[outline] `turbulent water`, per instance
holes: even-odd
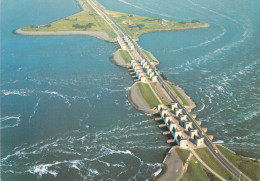
[[[78,12],[79,8],[74,0],[3,0],[1,6],[1,104],[1,168],[2,180],[128,180],[143,180],[150,177],[159,167],[165,153],[169,147],[152,117],[141,114],[132,108],[126,100],[127,89],[133,82],[127,71],[114,65],[109,61],[109,57],[116,50],[113,44],[85,36],[21,36],[13,34],[13,30],[24,26],[47,23]],[[174,20],[197,19],[211,24],[211,28],[185,31],[152,33],[141,36],[139,42],[142,47],[153,52],[160,62],[160,70],[164,72],[169,80],[181,86],[195,101],[197,105],[195,112],[208,130],[209,134],[213,134],[216,141],[222,142],[226,146],[245,156],[259,157],[259,131],[260,125],[259,100],[260,40],[259,1],[216,1],[168,0],[161,2],[154,0],[143,1],[139,0],[102,0],[101,2],[107,9]]]

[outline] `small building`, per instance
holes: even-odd
[[[174,139],[178,139],[178,137],[181,138],[182,137],[182,133],[181,130],[177,130],[177,128],[174,133]]]
[[[197,137],[196,135],[195,140],[195,142],[196,146],[200,146],[204,144],[204,138],[202,137]]]
[[[143,83],[147,82],[147,80],[145,76],[143,76],[139,79],[141,82],[145,82]]]
[[[175,122],[170,122],[169,129],[172,133],[173,132],[177,129],[177,126]]]
[[[176,108],[178,108],[178,103],[172,103],[171,106],[171,110],[174,111],[175,111]]]
[[[150,72],[149,74],[149,78],[152,79],[152,77],[156,74],[154,72]]]
[[[146,63],[147,64],[146,60],[144,59],[141,60],[141,63],[142,67],[144,63],[145,64]]]
[[[162,118],[167,116],[168,114],[168,110],[167,109],[163,109],[160,113]]]
[[[149,74],[152,72],[152,69],[148,68],[150,69],[146,69],[146,73]]]
[[[183,121],[187,121],[187,115],[182,115],[184,114],[180,115],[180,120]]]
[[[140,61],[140,62],[142,66],[144,62],[147,62],[145,61],[147,60],[143,59]]]
[[[190,137],[193,139],[195,139],[196,136],[198,136],[198,130],[196,129],[190,129],[189,134],[190,132]]]
[[[184,127],[186,131],[190,131],[188,130],[192,129],[192,122],[186,121],[184,123]]]
[[[136,60],[131,60],[130,64],[131,63],[132,64],[137,63]]]
[[[139,74],[143,72],[141,69],[137,69],[136,72],[135,71],[137,78]]]
[[[164,109],[164,104],[159,104],[157,107],[158,110],[161,111]]]
[[[158,80],[157,76],[153,76],[151,80],[153,82],[157,82]]]
[[[182,109],[178,108],[176,108],[175,110],[175,114],[178,118],[179,116],[180,115],[182,114]]]
[[[173,120],[171,116],[167,115],[167,116],[163,118],[165,123],[168,124]]]
[[[141,77],[145,77],[145,73],[141,72],[139,72],[138,75],[138,79],[141,79]]]
[[[179,144],[180,148],[186,148],[187,146],[187,138],[182,138],[179,140]]]
[[[143,66],[143,68],[147,71],[149,68],[150,70],[150,67],[147,63],[147,61]]]
[[[124,41],[119,37],[117,37],[117,41],[121,48],[121,49],[126,50],[127,50],[127,47]]]
[[[144,69],[148,66],[147,63],[148,62],[144,62],[142,65],[142,66]]]

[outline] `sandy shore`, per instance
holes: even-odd
[[[156,177],[155,178],[154,180],[159,181],[175,181],[180,180],[181,177],[183,173],[183,166],[182,162],[177,153],[175,149],[176,148],[175,146],[171,148],[165,157],[163,161],[162,166],[163,167],[160,174]]]
[[[118,50],[114,53],[113,54],[111,57],[111,61],[117,65],[123,67],[127,68],[128,67],[131,65],[129,63],[128,65],[122,57],[119,51],[121,49]]]
[[[141,112],[148,114],[153,114],[157,113],[157,111],[150,109],[148,105],[142,96],[137,84],[136,82],[135,84],[133,84],[127,94],[127,97],[130,103],[133,107]]]
[[[47,32],[49,31],[23,31],[22,29],[18,29],[13,32],[20,35],[40,36],[47,36],[64,35],[86,35],[90,36],[103,40],[110,42],[115,42],[115,40],[111,38],[104,32],[98,31],[99,32],[89,31],[60,31],[52,32],[54,31]]]

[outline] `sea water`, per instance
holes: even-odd
[[[2,180],[114,180],[143,180],[149,177],[159,169],[163,158],[169,147],[165,142],[167,138],[161,135],[161,131],[152,117],[140,113],[131,107],[126,98],[127,91],[133,82],[126,69],[121,68],[110,62],[109,58],[116,50],[113,44],[86,36],[22,36],[13,34],[12,31],[18,28],[31,25],[48,23],[79,12],[79,5],[74,0],[24,0],[20,1],[4,0],[1,5],[1,147],[1,170]],[[230,148],[246,156],[259,157],[259,88],[259,28],[258,13],[259,5],[256,0],[249,3],[224,1],[197,2],[189,1],[167,1],[160,3],[154,0],[144,1],[117,0],[105,1],[100,2],[108,9],[174,20],[197,19],[211,24],[211,28],[173,32],[153,33],[141,36],[139,42],[142,47],[153,52],[160,62],[159,68],[165,73],[169,80],[181,86],[194,100],[198,105],[195,112],[210,134]]]
[[[260,136],[259,132],[260,128],[260,54],[260,10],[259,12],[260,3],[256,0],[248,2],[242,1],[208,1],[178,0],[174,1],[170,0],[162,1],[120,0],[118,4],[116,0],[108,1],[102,0],[101,2],[108,8],[117,11],[121,11],[171,20],[197,20],[211,24],[209,28],[170,32],[159,32],[151,33],[140,36],[139,44],[143,48],[152,52],[157,57],[160,62],[159,69],[165,74],[169,81],[178,85],[196,102],[197,108],[193,111],[197,115],[197,119],[202,121],[202,127],[208,128],[208,134],[214,135],[214,141],[221,143],[229,148],[242,155],[256,158],[260,158]]]

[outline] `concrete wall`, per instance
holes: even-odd
[[[187,132],[189,129],[192,129],[192,122],[184,122],[184,127]]]
[[[157,107],[157,108],[160,112],[164,107],[164,104],[159,104]]]
[[[164,109],[161,111],[161,116],[162,118],[168,115],[168,110]]]
[[[157,82],[158,78],[157,80],[157,76],[153,76],[151,80],[153,81],[151,82]]]
[[[178,109],[178,104],[176,103],[172,103],[171,106],[171,110],[174,111],[177,107]]]
[[[175,114],[178,118],[179,116],[180,115],[182,114],[182,109],[177,108],[176,110],[175,108]]]
[[[195,142],[197,146],[200,146],[204,144],[204,138],[202,137],[200,138],[195,139]]]

